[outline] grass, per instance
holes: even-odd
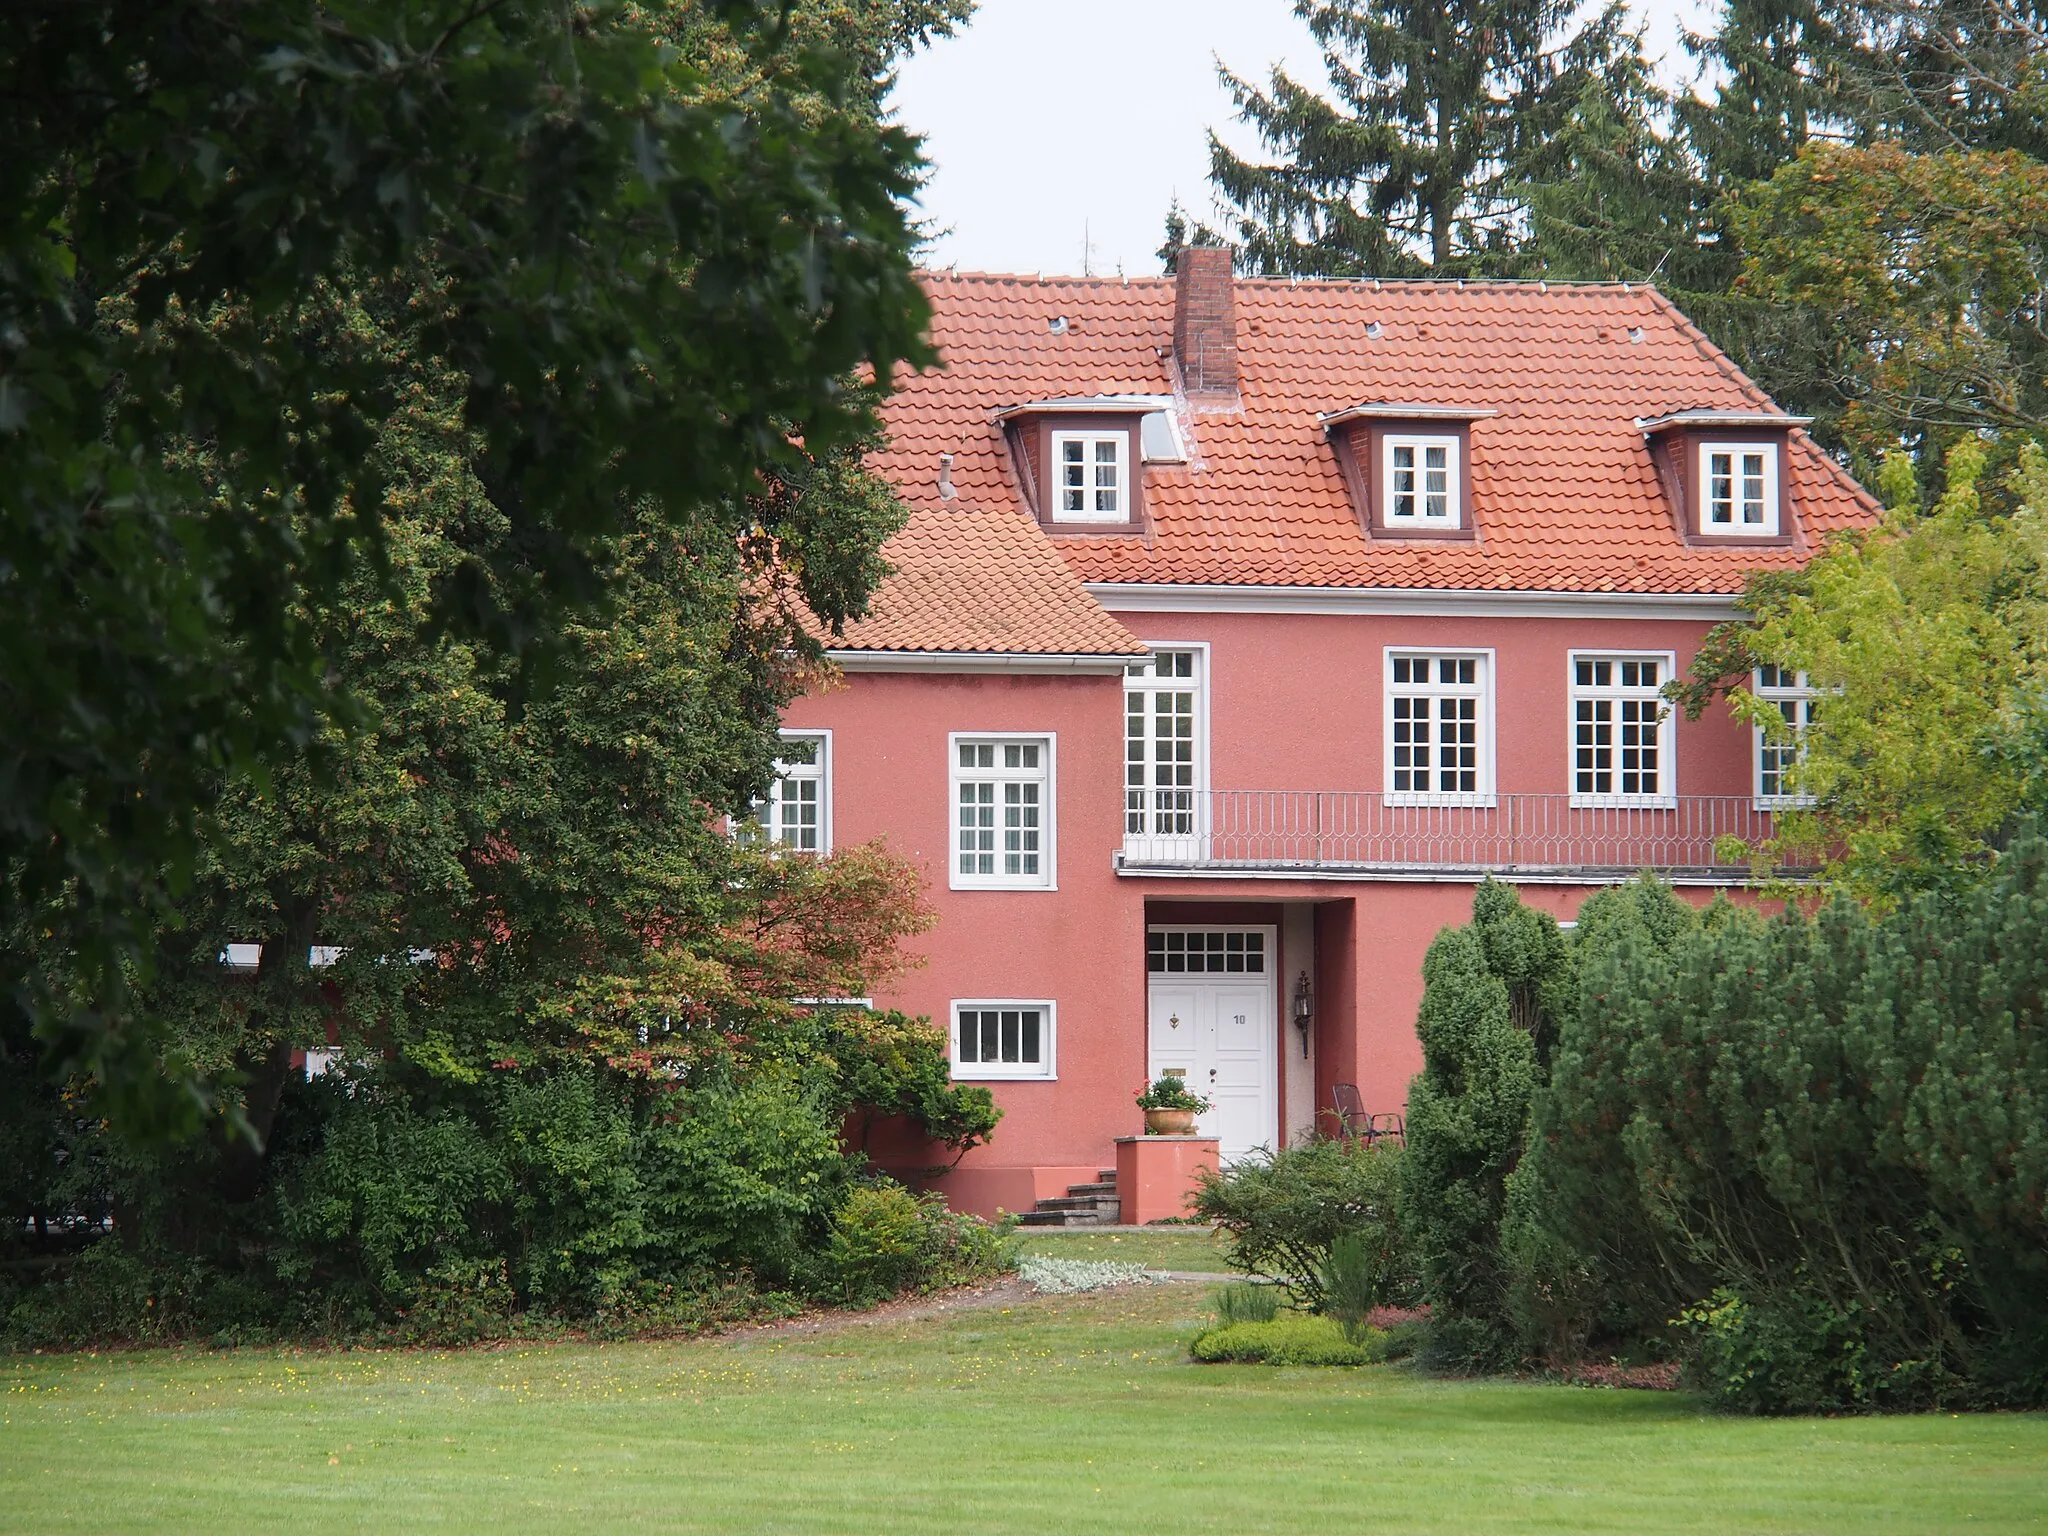
[[[1208,1227],[1151,1227],[1122,1232],[1079,1229],[1018,1229],[1019,1252],[1064,1258],[1137,1262],[1156,1269],[1223,1274],[1229,1271],[1224,1259],[1226,1240]]]
[[[1711,1416],[1681,1395],[1421,1379],[1396,1366],[1337,1371],[1190,1364],[1183,1344],[1203,1308],[1203,1287],[1178,1284],[1024,1302],[999,1310],[675,1344],[566,1345],[457,1353],[161,1353],[0,1359],[0,1527],[30,1531],[488,1529],[496,1533],[642,1525],[670,1530],[1115,1533],[1374,1528],[1412,1533],[1494,1531],[1820,1532],[2039,1531],[2048,1523],[2048,1415],[1754,1422]]]

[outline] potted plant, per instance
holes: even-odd
[[[1211,1100],[1191,1092],[1181,1074],[1163,1073],[1156,1081],[1137,1092],[1136,1103],[1145,1114],[1145,1130],[1147,1135],[1184,1135],[1192,1131],[1196,1116],[1211,1108]]]

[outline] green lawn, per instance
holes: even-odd
[[[1067,1258],[1137,1262],[1156,1269],[1223,1274],[1229,1270],[1223,1258],[1227,1241],[1209,1228],[1157,1227],[1120,1232],[1079,1229],[1018,1229],[1019,1252]]]
[[[1472,1531],[1928,1532],[2041,1530],[2048,1521],[2048,1416],[1763,1422],[1716,1418],[1675,1395],[1423,1381],[1394,1366],[1330,1372],[1190,1365],[1181,1346],[1205,1288],[1183,1283],[932,1318],[678,1344],[525,1347],[463,1354],[246,1352],[17,1358],[0,1362],[0,1527],[28,1531],[207,1530],[583,1530],[635,1525],[687,1531],[1061,1532]]]

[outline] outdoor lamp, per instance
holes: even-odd
[[[1303,1059],[1308,1059],[1310,1032],[1313,1019],[1313,1002],[1310,981],[1304,969],[1299,975],[1292,999],[1292,1016],[1294,1025],[1301,1033]]]

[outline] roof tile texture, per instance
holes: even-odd
[[[1023,654],[1142,655],[1146,650],[1089,595],[1027,511],[1007,496],[943,501],[935,493],[923,503],[913,496],[910,522],[885,546],[884,555],[894,569],[872,601],[868,618],[847,625],[845,637],[827,642],[835,649]]]
[[[1242,407],[1194,409],[1190,463],[1146,466],[1146,533],[1047,537],[1025,511],[995,415],[1008,406],[1057,396],[1172,393],[1173,281],[928,274],[934,337],[946,367],[905,379],[885,411],[891,442],[873,461],[917,512],[886,553],[899,568],[854,644],[906,648],[1074,651],[1106,646],[1120,627],[1033,551],[1054,551],[1081,581],[1647,593],[1736,593],[1749,570],[1801,564],[1829,531],[1872,522],[1877,505],[1797,429],[1784,471],[1800,537],[1789,547],[1700,547],[1683,541],[1636,419],[1693,407],[1767,411],[1772,403],[1661,296],[1642,286],[1238,281],[1235,296]],[[1476,407],[1499,413],[1471,424],[1473,543],[1368,540],[1318,418],[1366,400]],[[952,453],[956,501],[938,496],[939,455]]]

